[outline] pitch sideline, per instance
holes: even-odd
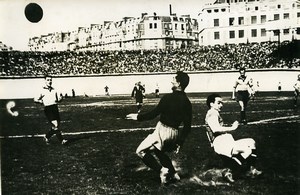
[[[75,135],[94,134],[102,133],[117,132],[131,132],[141,130],[146,131],[155,129],[155,127],[148,127],[146,128],[136,128],[126,129],[108,130],[99,130],[93,131],[77,132],[67,133],[63,133],[63,135]],[[248,125],[252,125],[263,124],[269,123],[275,121],[289,119],[293,119],[300,118],[300,115],[295,115],[291,116],[279,117],[269,119],[265,119],[257,121],[249,122],[248,121]],[[0,139],[11,138],[9,139],[16,138],[31,138],[44,137],[44,134],[35,134],[33,135],[23,135],[5,136],[0,136]],[[203,127],[206,125],[193,125],[192,128],[196,128]]]

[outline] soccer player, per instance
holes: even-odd
[[[240,75],[236,81],[234,86],[233,95],[231,96],[236,97],[236,101],[239,103],[241,111],[240,112],[240,122],[243,124],[247,124],[246,115],[246,111],[247,105],[250,99],[251,95],[249,92],[253,91],[248,89],[252,88],[251,87],[251,80],[250,78],[246,76],[246,71],[243,67],[239,69]],[[236,95],[234,94],[237,93]]]
[[[50,138],[55,134],[57,138],[61,144],[65,145],[67,143],[67,139],[63,139],[63,137],[60,130],[59,129],[60,121],[60,117],[57,102],[61,101],[62,98],[59,98],[58,94],[54,88],[52,86],[52,76],[46,75],[45,78],[45,85],[41,90],[38,96],[34,98],[35,103],[40,103],[44,105],[44,112],[47,118],[51,125],[50,129],[46,134],[44,138],[45,141],[48,145],[50,142]]]
[[[281,94],[282,88],[281,82],[279,82],[278,85],[278,93]]]
[[[255,141],[251,138],[247,138],[235,140],[230,132],[236,130],[239,124],[237,120],[230,126],[224,126],[223,121],[220,115],[220,112],[223,105],[222,99],[219,94],[212,94],[207,97],[206,103],[209,109],[207,112],[205,119],[205,123],[208,136],[214,150],[218,154],[230,158],[236,162],[241,168],[246,168],[247,172],[247,175],[254,177],[263,173],[257,170],[254,166],[255,161],[256,157],[255,151],[256,151]],[[223,175],[230,181],[234,183],[231,173]]]
[[[104,87],[105,93],[106,96],[110,96],[109,91],[109,87],[107,85]]]
[[[140,81],[137,83],[136,83],[134,88],[133,89],[131,97],[134,97],[135,98],[137,107],[138,113],[140,112],[143,104],[143,99],[145,95],[144,96],[145,90],[145,89],[142,85]]]
[[[293,86],[295,90],[294,93],[294,106],[296,109],[297,105],[297,100],[300,93],[300,74],[298,74],[298,78],[294,86]]]
[[[159,93],[159,88],[158,84],[156,84],[155,93],[155,97],[158,98],[159,98],[160,92]]]
[[[179,181],[180,177],[173,166],[171,160],[166,153],[167,152],[175,151],[178,153],[191,129],[192,111],[192,106],[190,101],[184,91],[189,83],[189,75],[181,71],[178,71],[172,82],[173,87],[172,88],[173,92],[165,95],[161,98],[157,106],[151,111],[146,113],[132,114],[127,115],[127,119],[129,119],[141,121],[154,119],[156,116],[160,115],[160,119],[153,133],[149,135],[141,142],[136,151],[137,154],[147,166],[151,168],[155,171],[160,172],[160,176],[162,184],[166,184],[170,182]],[[181,123],[183,123],[183,128],[178,129]],[[153,155],[153,154],[158,158],[159,163]]]

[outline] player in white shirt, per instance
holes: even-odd
[[[300,93],[300,74],[298,74],[298,78],[297,81],[294,86],[293,86],[295,90],[294,93],[294,107],[297,107],[297,100]]]
[[[240,75],[236,81],[234,87],[233,96],[239,104],[241,109],[240,114],[240,123],[245,124],[247,124],[246,115],[246,109],[251,96],[252,91],[251,86],[253,85],[251,82],[251,78],[247,76],[246,77],[246,72],[245,68],[240,68],[239,73],[240,71]],[[235,94],[236,92],[236,96]]]
[[[50,137],[51,138],[55,134],[59,141],[63,145],[67,143],[67,140],[63,139],[61,131],[59,129],[61,119],[60,118],[57,102],[61,101],[61,97],[59,97],[57,92],[52,86],[52,77],[46,74],[45,79],[45,85],[41,90],[39,94],[34,99],[35,103],[40,103],[44,105],[44,110],[46,117],[50,123],[51,124],[51,128],[46,134],[44,138],[47,144],[49,144]]]
[[[209,139],[215,152],[220,155],[233,159],[238,165],[238,169],[247,171],[247,175],[254,177],[262,174],[262,172],[257,170],[254,166],[256,158],[256,154],[255,153],[256,149],[255,142],[252,138],[246,138],[235,140],[230,132],[236,130],[240,124],[236,121],[230,126],[225,126],[219,112],[223,106],[222,97],[218,94],[212,94],[208,96],[206,103],[209,108],[207,112],[205,120],[206,128]],[[225,174],[224,176],[229,180],[232,180]]]

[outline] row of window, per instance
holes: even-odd
[[[176,22],[174,25],[174,30],[179,30],[178,28],[179,25],[181,28],[180,30],[185,30],[185,24],[178,25]],[[157,23],[149,23],[149,29],[157,29]],[[164,24],[164,28],[167,29],[172,30],[172,24]]]
[[[209,9],[205,10],[208,12],[206,13],[213,13],[211,12],[217,13],[222,12],[226,12],[227,9],[225,8],[222,8],[218,9]],[[278,9],[280,9],[283,7],[281,6],[283,5],[280,4],[276,5],[277,10]],[[253,10],[257,11],[259,10],[259,6],[255,6],[252,8],[254,8]],[[251,9],[250,7],[246,7],[246,11],[250,11]],[[293,9],[295,6],[295,4],[292,4]],[[239,2],[241,2],[244,0],[239,0]],[[237,0],[235,0],[235,3],[237,3]]]
[[[229,38],[232,39],[236,38],[236,35],[239,38],[245,38],[245,32],[244,30],[240,30],[236,31],[233,30],[229,31]],[[258,37],[258,32],[259,30],[255,29],[251,29],[251,37]],[[260,29],[260,35],[262,37],[263,37],[267,36],[267,32],[266,29],[262,28],[264,29]],[[219,40],[220,38],[220,32],[218,31],[216,32],[214,32],[214,38],[215,40]],[[283,32],[284,35],[288,35],[290,33],[290,29],[284,29]],[[274,35],[279,35],[280,31],[274,31]]]
[[[245,17],[240,17],[236,18],[234,17],[230,17],[229,20],[229,26],[232,26],[236,24],[239,25],[244,25],[245,23]],[[267,22],[267,16],[265,15],[261,15],[260,18],[260,24],[263,24]],[[257,16],[251,16],[251,24],[256,24],[258,23],[257,18]],[[220,26],[220,19],[214,19],[214,27],[216,27]],[[283,19],[290,19],[290,14],[288,13],[284,13],[283,15]],[[280,20],[280,14],[274,14],[273,20]],[[298,12],[297,15],[298,19],[300,16],[300,12]],[[236,20],[237,18],[237,22],[235,22]]]

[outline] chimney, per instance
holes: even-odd
[[[172,7],[170,3],[169,5],[170,17],[172,14]]]

